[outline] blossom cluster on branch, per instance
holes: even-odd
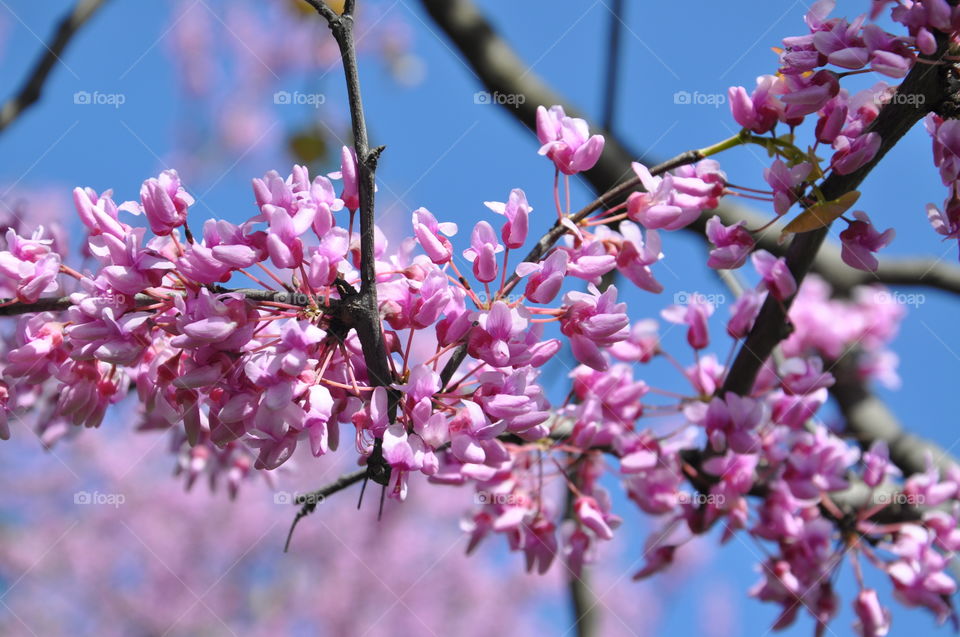
[[[770,546],[754,596],[782,607],[778,628],[807,611],[824,628],[839,609],[832,574],[849,560],[862,590],[853,602],[863,635],[885,635],[890,617],[860,574],[863,560],[888,574],[898,599],[947,620],[956,583],[944,570],[959,544],[960,467],[942,475],[936,468],[901,480],[882,442],[862,451],[817,417],[832,384],[831,364],[856,349],[862,379],[896,383],[896,358],[888,349],[903,312],[879,287],[860,287],[850,301],[832,299],[828,284],[811,276],[799,286],[785,259],[754,248],[755,229],[708,220],[709,267],[727,270],[751,264],[759,284],[740,295],[723,325],[735,348],[751,331],[764,302],[790,302],[789,335],[745,395],[723,391],[731,361],[708,351],[717,340],[714,303],[697,295],[662,310],[662,320],[684,327],[689,351],[666,351],[653,319],[633,320],[610,277],[655,295],[664,289],[656,274],[667,234],[690,225],[731,194],[770,202],[777,221],[798,203],[802,211],[783,228],[786,235],[814,230],[842,217],[856,202],[855,190],[828,200],[819,187],[828,174],[849,174],[869,164],[881,145],[870,125],[897,89],[881,84],[851,96],[839,85],[845,76],[868,72],[901,78],[943,37],[953,37],[960,14],[943,0],[898,3],[892,15],[910,34],[893,36],[866,19],[828,18],[833,2],[820,0],[807,15],[808,35],[785,39],[778,74],[759,78],[756,89],[731,88],[731,108],[741,133],[657,168],[633,163],[637,190],[621,203],[570,210],[570,177],[595,166],[605,141],[558,106],[537,110],[538,152],[554,164],[554,214],[537,213],[521,187],[485,204],[489,214],[461,236],[457,225],[422,207],[412,211],[410,235],[397,242],[373,227],[375,294],[391,379],[382,383],[365,353],[361,235],[353,228],[363,197],[364,155],[344,147],[339,172],[311,177],[303,166],[253,180],[254,215],[239,225],[213,218],[192,233],[195,201],[174,170],[144,181],[138,201],[115,202],[111,191],[75,190],[75,205],[88,236],[80,269],[68,265],[62,250],[42,228],[29,235],[10,230],[0,257],[2,284],[10,297],[0,311],[23,314],[4,354],[1,400],[5,416],[33,410],[40,435],[50,445],[74,426],[97,427],[111,406],[133,390],[140,400],[140,429],[169,430],[188,486],[205,474],[235,495],[245,477],[278,469],[302,443],[318,458],[339,449],[345,434],[360,463],[382,463],[388,496],[403,500],[417,474],[436,484],[472,486],[476,505],[463,520],[473,548],[490,535],[502,535],[534,571],[545,572],[559,558],[576,574],[621,524],[605,481],[619,482],[630,501],[661,522],[648,543],[641,579],[670,567],[676,551],[693,537],[720,526],[724,540],[742,532]],[[763,174],[768,192],[734,185],[712,156],[744,143],[766,147],[773,161]],[[857,210],[841,235],[845,263],[863,269],[877,268],[876,251],[891,240]],[[568,346],[576,362],[570,394],[558,401],[541,383],[540,368]],[[950,121],[932,118],[936,160],[946,185],[957,183]],[[643,379],[644,364],[666,359],[688,388],[671,392]],[[798,147],[797,128],[809,114],[817,117],[814,144]],[[534,225],[554,224],[525,259],[517,258]],[[912,517],[886,522],[883,514],[902,499],[911,504]],[[841,504],[840,495],[863,485],[869,496]],[[934,226],[953,237],[950,209]],[[65,294],[69,298],[40,312],[31,306]],[[828,162],[815,155],[823,143],[833,150]]]

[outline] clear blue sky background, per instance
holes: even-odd
[[[24,187],[89,185],[97,189],[116,188],[118,201],[136,197],[142,180],[157,173],[169,158],[180,109],[164,33],[170,23],[170,3],[113,0],[75,41],[49,83],[41,103],[0,137],[0,182]],[[482,200],[502,200],[512,187],[525,187],[536,210],[532,227],[544,227],[551,219],[552,166],[536,154],[537,140],[500,108],[473,102],[480,83],[413,0],[381,4],[409,23],[414,34],[413,51],[426,62],[426,79],[413,89],[388,81],[379,62],[367,59],[361,68],[373,144],[387,144],[379,174],[385,224],[406,228],[411,210],[422,205],[468,229],[473,220],[486,216]],[[697,0],[688,3],[628,2],[616,131],[628,145],[662,158],[727,137],[736,127],[726,106],[675,105],[674,92],[724,93],[729,85],[753,86],[755,76],[775,71],[776,59],[771,50],[784,36],[804,33],[805,2],[716,2]],[[488,1],[478,3],[534,71],[591,116],[598,117],[602,101],[603,63],[609,14],[604,2]],[[958,442],[957,417],[945,404],[954,390],[960,358],[952,298],[924,289],[925,302],[909,312],[897,342],[903,386],[898,392],[879,391],[909,428],[950,448]],[[956,246],[941,243],[926,221],[923,204],[942,201],[945,193],[931,164],[929,136],[918,126],[865,181],[860,203],[881,229],[896,224],[897,238],[884,254],[923,254],[955,260]],[[744,537],[722,549],[706,573],[683,590],[666,612],[664,634],[697,631],[703,601],[730,586],[739,634],[764,635],[778,609],[743,598],[743,591],[758,578],[750,568],[758,559],[758,548]],[[22,78],[58,18],[71,3],[64,0],[2,0],[0,14],[7,24],[0,69],[5,97]],[[230,158],[214,174],[181,176],[213,214],[239,221],[252,213],[249,179],[273,167],[285,173],[290,161],[251,153],[249,158]],[[667,235],[664,248],[671,273],[658,269],[668,297],[678,290],[724,293],[703,266],[703,243],[683,232]],[[763,159],[747,149],[719,157],[727,173],[737,182],[761,188]],[[322,80],[293,78],[285,88],[291,91],[314,85],[328,96],[328,105],[342,103],[342,77],[336,68]],[[940,634],[928,614],[898,608],[893,633]],[[120,108],[75,106],[72,95],[80,90],[124,93],[127,102]],[[849,633],[851,576],[845,566],[839,583],[846,596],[840,618],[832,625],[836,635]],[[309,120],[316,112],[305,107],[276,109],[276,116],[287,129]],[[666,299],[633,295],[630,302],[637,316],[654,316]],[[867,1],[839,1],[838,15],[852,15],[867,9]],[[810,635],[812,623],[805,618],[786,634]],[[592,194],[583,184],[576,183],[575,205]],[[889,583],[877,581],[882,595],[889,598]]]

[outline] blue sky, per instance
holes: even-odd
[[[43,186],[115,188],[118,201],[136,197],[141,182],[168,165],[185,106],[179,102],[165,32],[170,23],[170,3],[112,1],[73,42],[39,104],[0,137],[0,183],[26,188]],[[384,225],[405,229],[410,211],[421,205],[466,227],[486,215],[483,200],[504,200],[511,187],[524,187],[535,209],[532,227],[547,227],[551,214],[552,165],[536,155],[537,140],[499,107],[474,103],[480,83],[413,0],[381,3],[382,8],[411,25],[414,52],[426,65],[423,83],[406,88],[388,79],[379,60],[365,59],[361,66],[372,144],[387,144],[378,175]],[[630,146],[660,159],[725,138],[737,131],[726,105],[675,105],[674,93],[724,94],[729,85],[752,86],[756,76],[775,71],[776,59],[770,49],[785,36],[804,33],[805,2],[714,2],[695,0],[688,3],[628,3],[616,132]],[[608,12],[605,2],[489,1],[477,2],[534,71],[592,117],[601,111]],[[954,409],[944,409],[960,364],[960,339],[954,327],[950,297],[921,289],[923,303],[910,309],[896,343],[903,386],[898,392],[877,389],[907,426],[949,448],[960,438]],[[883,254],[957,258],[956,246],[941,243],[926,221],[923,204],[943,201],[944,191],[932,165],[928,135],[917,126],[864,182],[860,203],[881,229],[896,225],[897,239]],[[691,608],[729,585],[740,634],[764,635],[778,609],[745,599],[742,592],[757,579],[748,566],[757,561],[758,548],[744,537],[721,550],[707,574],[684,589],[666,612],[665,631],[690,631],[698,622]],[[290,161],[275,153],[253,150],[247,157],[229,157],[208,174],[180,174],[209,213],[238,221],[252,214],[249,179],[273,168],[286,173]],[[7,23],[0,67],[7,93],[17,85],[69,1],[2,0],[0,16]],[[669,295],[678,290],[724,293],[715,278],[703,267],[703,243],[683,232],[667,235],[664,248],[672,274],[658,271]],[[762,187],[763,158],[744,148],[718,158],[734,182]],[[284,77],[279,87],[291,91],[307,86],[325,93],[328,105],[343,103],[342,75],[335,67],[322,78]],[[937,633],[928,614],[896,608],[895,626],[911,625],[916,635]],[[76,91],[124,94],[121,108],[75,105]],[[314,116],[315,110],[275,109],[280,130],[290,130]],[[850,573],[846,567],[839,583],[848,595],[833,631],[846,635],[852,620],[849,609]],[[630,305],[638,316],[655,316],[664,300],[634,294]],[[837,15],[853,15],[867,8],[865,1],[838,1]],[[344,113],[327,107],[320,112],[342,130]],[[592,197],[585,185],[576,182],[574,205]],[[805,618],[786,634],[810,634],[812,624]],[[889,584],[877,582],[882,595],[888,598]]]

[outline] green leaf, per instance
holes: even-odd
[[[805,210],[786,225],[781,236],[792,233],[808,232],[827,226],[842,215],[855,204],[860,195],[859,191],[851,191],[834,200],[817,203]]]

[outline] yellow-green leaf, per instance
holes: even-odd
[[[841,216],[855,204],[860,195],[859,191],[851,191],[834,200],[818,203],[808,208],[796,217],[783,229],[782,234],[806,232],[825,227]]]

